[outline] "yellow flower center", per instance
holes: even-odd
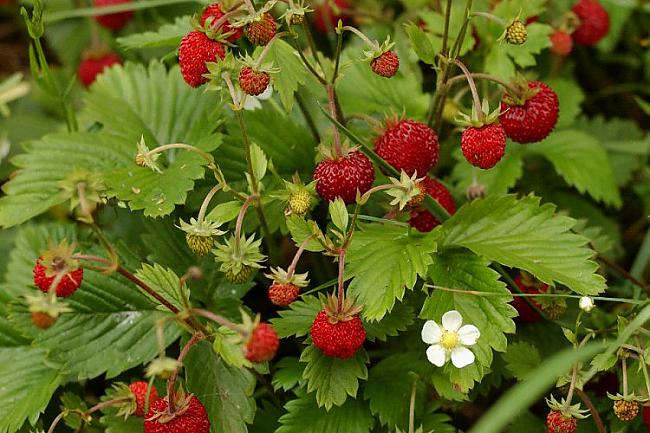
[[[457,346],[459,342],[459,338],[457,332],[451,331],[446,331],[448,332],[443,332],[443,333],[440,344],[447,350],[451,350]]]

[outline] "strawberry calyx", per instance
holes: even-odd
[[[620,401],[633,402],[644,403],[649,401],[648,397],[636,396],[633,391],[632,393],[624,394],[619,393],[613,394],[607,392],[606,394],[608,398],[614,401]]]
[[[299,288],[307,287],[309,283],[308,273],[297,274],[295,273],[289,275],[289,272],[280,267],[270,268],[271,272],[264,275],[275,283],[280,284],[292,284]]]
[[[61,243],[55,246],[50,244],[47,250],[43,251],[40,256],[40,264],[45,267],[45,276],[51,278],[60,275],[65,275],[74,271],[80,267],[79,261],[73,258],[75,248],[75,244],[68,244],[66,239],[61,242]]]
[[[584,419],[588,417],[588,413],[589,411],[585,409],[581,409],[581,404],[577,403],[574,405],[569,405],[563,397],[560,401],[556,400],[552,394],[549,398],[546,399],[546,403],[551,410],[556,411],[562,414],[562,416],[568,419],[572,418],[579,419]]]
[[[190,407],[191,400],[194,396],[190,393],[186,393],[181,387],[176,393],[174,400],[174,409],[168,405],[167,409],[163,411],[155,411],[151,417],[146,418],[146,421],[156,421],[161,424],[165,424],[184,414]],[[169,401],[168,397],[164,397],[164,401]]]
[[[512,106],[518,106],[525,105],[527,101],[531,99],[539,93],[542,89],[538,87],[530,87],[528,80],[522,77],[518,77],[511,82],[503,96],[503,102]]]
[[[303,23],[305,19],[306,14],[314,11],[314,10],[306,6],[303,0],[298,1],[300,2],[290,2],[289,5],[290,5],[281,18],[285,19],[288,25],[299,25]]]
[[[59,301],[56,296],[48,295],[41,292],[37,292],[32,295],[26,295],[25,298],[33,323],[38,327],[42,329],[46,329],[53,325],[61,314],[65,313],[72,312],[66,303]]]
[[[497,122],[501,114],[500,107],[498,107],[494,110],[490,112],[489,102],[485,98],[480,106],[480,112],[474,104],[472,107],[471,115],[460,112],[455,120],[458,125],[462,127],[469,128],[469,127],[480,128]]]
[[[333,294],[330,294],[323,306],[324,310],[327,314],[329,323],[333,325],[342,322],[350,321],[359,315],[363,308],[363,305],[355,305],[354,300],[344,297],[340,303],[339,301],[339,297]]]
[[[336,146],[332,145],[326,145],[322,144],[318,146],[319,153],[327,160],[337,161],[345,159],[349,155],[355,152],[359,151],[359,146],[350,146],[350,142],[346,139],[341,143],[340,150],[340,154],[337,153]]]
[[[216,23],[221,20],[211,17],[207,18],[202,24],[201,13],[192,15],[190,22],[192,30],[203,33],[210,39],[231,47],[236,46],[228,40],[236,33],[236,27],[233,23],[228,26],[233,28],[225,32],[223,25],[215,26]]]

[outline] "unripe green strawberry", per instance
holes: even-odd
[[[231,268],[225,272],[225,276],[226,280],[234,284],[242,284],[248,281],[256,269],[250,266],[242,265],[239,272],[235,273]]]
[[[191,251],[197,255],[202,256],[208,254],[214,245],[214,238],[211,236],[202,236],[194,234],[188,233],[186,235],[186,241]]]
[[[505,37],[506,41],[510,44],[515,45],[520,45],[525,43],[528,35],[525,24],[518,20],[515,20],[506,30]]]

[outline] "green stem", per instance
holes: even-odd
[[[309,242],[314,238],[314,235],[310,235],[301,243],[287,271],[287,278],[290,279],[294,274],[298,263],[300,258]]]
[[[648,373],[647,365],[646,364],[645,358],[642,353],[639,356],[639,361],[642,367],[643,374],[646,387],[646,390],[648,394],[648,398],[650,398],[650,376]],[[641,348],[641,342],[638,336],[636,336],[637,346],[638,344]]]
[[[449,34],[450,16],[451,14],[452,0],[448,0],[445,11],[445,17],[443,34],[442,45],[442,52],[443,56],[447,56]]]
[[[505,88],[508,92],[512,94],[516,94],[517,92],[509,83],[493,75],[484,73],[471,73],[470,75],[475,79],[482,79],[494,82],[500,85]],[[455,84],[466,80],[465,74],[461,74],[463,75],[458,75],[451,78],[447,81],[447,86],[451,87]]]
[[[324,69],[319,56],[317,48],[308,24],[307,20],[303,20],[302,26],[309,46],[313,56],[316,62],[321,68],[321,70],[325,70]]]
[[[191,314],[203,317],[208,319],[222,326],[226,327],[239,334],[245,337],[248,335],[241,326],[229,320],[222,316],[212,312],[208,310],[198,308],[194,308],[190,310]]]
[[[344,284],[344,272],[345,264],[346,248],[340,248],[338,258],[339,261],[338,266],[338,294],[337,298],[338,305],[337,312],[341,312],[343,308],[343,304],[345,295]]]
[[[411,392],[409,408],[409,428],[408,433],[415,433],[415,405],[417,393],[417,380],[414,380]]]
[[[321,140],[319,132],[313,119],[304,101],[297,91],[294,95],[298,106],[313,136],[316,143],[320,143]]]
[[[623,387],[623,395],[626,396],[628,395],[628,382],[627,365],[627,361],[625,357],[623,357],[621,361],[622,365],[622,369]]]
[[[572,376],[569,389],[569,390],[567,394],[565,402],[563,406],[564,409],[568,409],[571,405],[571,401],[572,401],[575,390],[577,378],[578,368],[578,364],[577,362],[573,364]]]
[[[213,187],[208,193],[205,197],[201,205],[197,219],[197,222],[200,223],[204,220],[208,205],[213,197],[222,187],[220,184]]]
[[[475,16],[484,18],[488,20],[496,23],[504,27],[507,25],[506,21],[499,17],[493,14],[486,12],[482,12],[478,11],[480,12],[473,12],[469,15],[471,16]]]
[[[334,87],[332,83],[327,85],[328,106],[330,114],[334,119],[337,119],[337,115],[336,104],[334,96]],[[341,143],[340,134],[337,127],[333,125],[333,134],[335,149],[335,154],[337,159],[343,158],[343,153]]]
[[[246,200],[242,206],[239,212],[236,222],[235,233],[234,238],[235,236],[235,243],[237,251],[239,252],[239,248],[242,228],[244,218],[247,210],[252,203],[260,197],[254,194],[249,196],[248,196]]]
[[[146,0],[134,2],[122,3],[99,8],[95,7],[81,8],[54,12],[44,17],[45,23],[51,23],[66,19],[84,17],[92,17],[100,14],[110,14],[131,11],[140,10],[157,7],[185,3],[203,3],[197,0]]]
[[[255,63],[254,68],[255,70],[259,69],[264,59],[268,54],[273,44],[276,40],[280,39],[285,36],[291,34],[288,32],[281,32],[275,34],[272,38],[266,45],[263,50],[260,54]]]
[[[335,59],[335,63],[333,75],[331,80],[331,84],[334,85],[338,77],[339,73],[340,62],[340,58],[342,50],[342,36],[343,38],[342,32],[337,32],[337,46]]]
[[[192,346],[206,337],[202,334],[194,334],[191,338],[185,345],[181,351],[177,360],[178,362],[174,370],[167,383],[167,391],[168,405],[167,412],[170,414],[175,414],[176,410],[175,403],[176,391],[175,387],[179,371],[182,364]]]
[[[361,39],[371,50],[378,51],[380,50],[380,46],[377,40],[373,41],[369,39],[366,35],[359,30],[354,27],[350,26],[343,26],[341,30],[346,30],[351,32]],[[343,36],[339,34],[339,37]]]

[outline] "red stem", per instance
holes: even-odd
[[[345,295],[344,284],[344,275],[346,248],[341,248],[339,251],[338,276],[338,312],[341,312],[343,307],[343,303]]]
[[[194,334],[191,338],[186,344],[181,351],[177,360],[178,364],[172,374],[167,383],[168,405],[167,412],[171,415],[175,413],[175,396],[176,392],[175,390],[175,386],[177,379],[179,370],[191,347],[199,341],[205,338],[204,334]]]
[[[294,257],[287,271],[287,278],[291,278],[294,275],[296,266],[297,266],[299,260],[307,245],[314,237],[314,235],[311,235],[305,239],[301,244]]]

